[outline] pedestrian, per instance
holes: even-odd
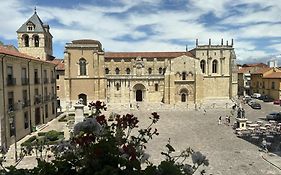
[[[263,151],[267,153],[268,151],[267,147],[267,143],[265,139],[266,138],[263,138],[262,142],[262,146],[261,144]]]
[[[221,125],[221,117],[220,115],[218,122],[219,125]]]
[[[230,116],[228,116],[228,125],[230,125],[231,121],[230,120]]]
[[[228,115],[226,115],[225,120],[225,124],[228,125]]]

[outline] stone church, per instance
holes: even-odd
[[[207,102],[213,102],[219,100],[229,100],[237,95],[237,75],[235,63],[236,58],[233,46],[233,41],[228,46],[228,42],[224,45],[222,40],[221,45],[212,45],[210,39],[208,45],[198,45],[198,40],[196,40],[196,47],[190,51],[178,52],[107,52],[103,51],[101,42],[94,40],[84,39],[82,40],[75,40],[65,46],[62,77],[64,79],[61,91],[63,91],[60,97],[62,104],[66,105],[73,104],[79,99],[82,98],[85,104],[94,100],[101,100],[113,105],[124,104],[131,107],[137,104],[170,104],[180,106],[190,107]]]
[[[237,82],[236,59],[232,40],[230,44],[226,43],[222,40],[220,45],[213,45],[210,38],[208,44],[204,45],[199,45],[197,39],[195,48],[189,51],[177,52],[105,52],[100,42],[96,40],[86,39],[79,39],[65,44],[64,61],[54,60],[57,64],[57,92],[59,104],[62,108],[71,107],[78,99],[82,98],[86,106],[90,101],[101,100],[108,104],[132,106],[139,104],[170,104],[176,106],[195,106],[207,102],[211,102],[219,100],[224,100],[228,101],[237,95]],[[19,46],[28,44],[27,40],[32,40],[32,44],[36,47],[20,47],[20,51],[35,56],[39,56],[45,58],[52,54],[52,36],[47,25],[41,25],[44,29],[33,29],[35,23],[43,24],[39,17],[33,23],[27,24],[32,33],[23,36],[19,28]],[[37,47],[37,45],[44,45],[43,50]]]

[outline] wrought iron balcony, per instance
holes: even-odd
[[[7,78],[7,86],[12,86],[16,85],[16,78]]]
[[[48,78],[44,78],[44,84],[45,84],[49,83],[49,79]]]
[[[41,95],[35,95],[34,100],[34,104],[40,104],[42,100],[42,99]]]
[[[21,78],[22,85],[28,85],[29,83],[29,78]]]

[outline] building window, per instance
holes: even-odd
[[[275,82],[272,82],[271,89],[275,89]]]
[[[126,72],[129,76],[130,72],[130,68],[127,68],[126,71]]]
[[[55,105],[53,101],[52,104],[52,114],[55,114]]]
[[[15,85],[15,78],[13,78],[13,67],[11,66],[7,66],[7,85]]]
[[[23,95],[22,97],[24,98],[22,98],[23,106],[28,106],[29,101],[28,103],[28,97],[27,90],[24,90],[22,91]]]
[[[60,90],[60,86],[58,84],[56,87],[57,90]]]
[[[15,126],[14,128],[15,120],[14,122],[15,118],[15,115],[12,120],[9,121],[10,127],[10,137],[14,135],[15,133]]]
[[[14,107],[14,93],[12,92],[8,92],[8,111],[11,112],[15,110]]]
[[[116,68],[115,71],[115,72],[117,76],[120,72],[119,68]]]
[[[33,39],[34,39],[34,45],[35,47],[39,47],[39,36],[37,35],[35,35]]]
[[[217,73],[217,68],[218,64],[217,60],[213,60],[212,65],[212,73]]]
[[[57,74],[56,77],[56,79],[59,79],[59,74]]]
[[[109,69],[107,68],[105,68],[105,74],[109,74]]]
[[[148,68],[148,74],[152,74],[152,68]]]
[[[159,85],[157,84],[155,84],[155,91],[158,91]]]
[[[161,66],[159,69],[159,74],[162,74],[163,72],[163,70]]]
[[[181,95],[181,102],[186,102],[186,94],[184,93],[182,94]]]
[[[216,52],[214,52],[215,57],[216,56]]]
[[[116,90],[119,91],[120,89],[120,84],[118,82],[116,85]]]
[[[27,72],[26,68],[22,68],[21,73],[21,77],[22,85],[27,85],[28,84],[27,73]]]
[[[38,77],[38,69],[34,69],[34,82],[35,84],[39,84],[40,83],[40,79]]]
[[[46,104],[45,107],[45,118],[48,118],[48,104]]]
[[[83,76],[87,74],[86,71],[86,60],[83,58],[82,57],[79,61],[80,73],[81,76]]]
[[[200,67],[202,71],[202,73],[206,73],[205,72],[206,63],[205,60],[201,60],[200,63]]]
[[[27,129],[29,126],[28,113],[29,112],[24,112],[24,129]]]
[[[28,31],[33,31],[33,27],[32,26],[28,26],[27,30],[28,28]]]
[[[183,72],[182,75],[182,80],[186,80],[186,72]]]
[[[28,35],[24,35],[23,40],[24,38],[24,45],[25,47],[29,47],[29,36]]]

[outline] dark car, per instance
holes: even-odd
[[[258,103],[255,102],[250,105],[253,109],[261,109],[261,105]]]
[[[266,114],[266,119],[269,120],[276,120],[280,121],[281,119],[281,114],[278,112],[273,112],[271,113],[267,115]]]
[[[274,99],[268,96],[265,96],[263,100],[265,102],[273,102],[274,100]]]

